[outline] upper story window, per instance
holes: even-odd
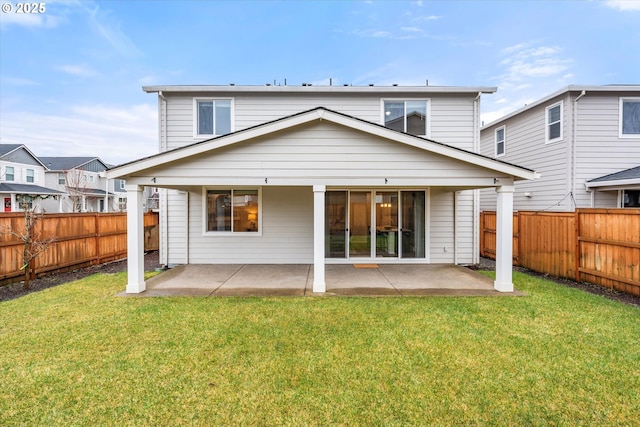
[[[619,137],[640,137],[640,98],[620,98],[620,114]]]
[[[32,169],[26,169],[26,182],[29,183],[34,183],[35,179],[35,171]]]
[[[427,136],[429,131],[428,126],[428,100],[383,100],[383,118],[384,126],[391,129],[419,136]]]
[[[125,189],[126,191],[125,183],[126,185],[126,181],[124,180],[120,180],[119,183],[119,189],[124,191]]]
[[[549,143],[561,140],[563,137],[562,108],[562,102],[553,105],[546,108],[546,143]]]
[[[65,185],[66,183],[66,178],[64,173],[58,173],[58,184],[61,185]]]
[[[207,189],[205,194],[206,200],[206,232],[248,233],[257,233],[259,229],[260,202],[259,189]]]
[[[10,166],[6,166],[5,171],[5,180],[8,181],[14,181],[15,179],[15,171],[14,167]]]
[[[195,119],[194,128],[194,136],[215,136],[224,135],[232,132],[232,99],[194,99],[194,115]]]
[[[93,175],[89,175],[89,181],[90,183],[94,183],[94,181],[95,177]]]
[[[506,141],[506,126],[503,126],[495,130],[495,157],[499,157],[505,155]]]

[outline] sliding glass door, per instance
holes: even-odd
[[[399,258],[416,259],[425,258],[426,230],[426,191],[354,191],[340,190],[326,192],[325,201],[325,257],[330,258]]]

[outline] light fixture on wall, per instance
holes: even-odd
[[[530,192],[525,192],[524,195],[525,197],[530,198],[532,197],[532,193]]]

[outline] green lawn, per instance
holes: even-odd
[[[367,298],[313,297],[275,298],[125,298],[113,296],[125,288],[126,274],[98,275],[0,304],[0,426],[69,425],[367,425],[638,425],[640,421],[640,309],[515,272],[515,286],[529,295],[525,297],[467,297]]]

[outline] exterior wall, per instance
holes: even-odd
[[[265,95],[241,96],[234,97],[232,127],[236,131],[241,130],[321,106],[374,123],[381,124],[382,116],[382,99],[430,99],[429,112],[431,129],[430,138],[462,149],[473,150],[474,130],[474,102],[472,97],[431,94],[427,96],[395,95],[388,97],[377,95],[307,95],[302,94],[273,97]],[[203,138],[194,138],[194,98],[200,95],[199,94],[164,94],[167,100],[166,105],[160,103],[161,120],[160,133],[166,136],[166,144],[161,142],[161,151],[177,148],[200,141]],[[163,116],[166,107],[166,117]]]
[[[495,130],[506,125],[505,154],[497,159],[532,169],[541,174],[541,178],[534,181],[523,181],[515,183],[514,210],[535,210],[570,211],[574,209],[570,197],[566,197],[571,190],[569,183],[570,171],[572,115],[571,110],[571,102],[568,96],[560,96],[503,121],[498,122],[481,130],[481,154],[495,158]],[[563,140],[545,144],[545,108],[563,100]],[[481,210],[495,210],[496,202],[496,194],[494,189],[481,190]],[[524,193],[530,193],[532,197],[527,197]]]
[[[591,207],[591,194],[585,190],[585,181],[640,165],[640,138],[619,138],[619,102],[620,94],[610,93],[588,93],[579,100],[577,107],[576,159],[575,195],[578,207]],[[618,199],[617,191],[599,191],[594,195],[595,207],[608,208],[617,207]],[[632,96],[640,96],[639,92]]]
[[[204,235],[203,190],[198,187],[190,187],[184,192],[171,192],[168,200],[173,201],[168,220],[169,226],[169,265],[188,263],[196,264],[237,263],[278,264],[313,263],[313,187],[262,187],[262,226],[260,234],[216,236]],[[428,205],[430,209],[427,240],[431,263],[454,263],[456,251],[454,236],[454,192],[442,189],[431,189]],[[471,191],[458,194],[458,215],[457,245],[458,263],[467,264],[473,261],[472,217],[465,211],[471,209]],[[187,203],[189,207],[188,222],[177,219],[184,215]]]
[[[99,172],[80,170],[72,170],[67,172],[72,176],[69,187],[81,190],[100,190],[105,191],[106,187],[106,179],[99,176]],[[58,177],[59,173],[65,173],[58,171],[50,171],[46,172],[46,187],[51,188],[68,194],[69,189],[66,184],[59,184]],[[86,196],[86,212],[100,212],[101,200],[104,201],[104,196]],[[60,204],[58,200],[47,199],[43,201],[43,207],[49,212],[58,212],[60,209]],[[67,194],[62,197],[62,212],[73,212],[73,203]],[[109,211],[114,211],[112,201],[110,197]],[[80,182],[80,176],[84,177]],[[93,166],[101,163],[97,162]],[[91,182],[91,177],[93,177],[93,182]]]
[[[196,264],[229,263],[286,264],[313,263],[313,194],[312,187],[262,187],[262,223],[261,236],[251,233],[246,235],[220,236],[204,235],[203,193],[201,188],[189,188],[189,262]]]

